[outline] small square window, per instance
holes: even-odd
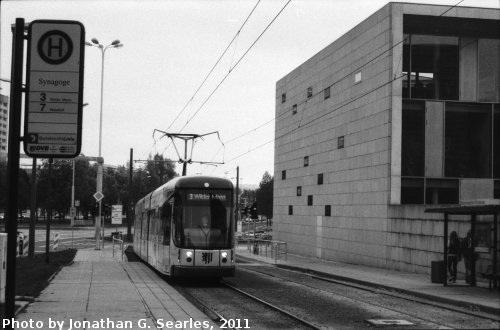
[[[298,186],[296,192],[297,196],[301,196],[302,194],[302,187],[300,186]]]
[[[331,216],[331,205],[325,205],[325,216]]]
[[[297,104],[294,104],[292,107],[292,115],[295,115],[297,112]]]
[[[355,84],[361,82],[362,78],[361,71],[360,71],[356,73],[355,72],[354,78],[354,82]]]
[[[317,184],[320,185],[324,184],[323,183],[323,173],[319,174],[318,175],[317,180]]]
[[[307,97],[308,99],[312,97],[313,93],[313,91],[312,87],[308,87],[307,92]]]
[[[283,93],[282,96],[282,103],[285,103],[286,101],[286,93]]]
[[[339,138],[338,136],[338,149],[340,149],[344,148],[344,136],[340,136]]]
[[[281,174],[282,174],[281,177],[282,175],[282,180],[286,180],[286,170],[283,170]]]
[[[304,167],[310,166],[309,165],[309,156],[305,156],[304,159]]]
[[[293,205],[289,205],[288,208],[288,213],[289,215],[293,215]]]
[[[313,204],[313,195],[308,195],[307,202],[308,206],[312,206]]]
[[[324,98],[325,100],[329,98],[330,98],[330,86],[324,89]]]

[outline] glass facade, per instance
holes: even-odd
[[[444,18],[434,19],[433,26],[426,24],[422,25],[419,16],[408,17],[404,30],[402,69],[403,73],[402,90],[403,101],[402,107],[401,174],[401,204],[458,204],[461,197],[461,180],[492,179],[494,188],[486,198],[498,197],[500,168],[500,32],[490,31],[491,20],[463,20],[462,24],[451,24]]]

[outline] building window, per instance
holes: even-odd
[[[309,165],[309,156],[305,156],[304,159],[304,167],[310,166]]]
[[[331,205],[325,205],[325,216],[331,216]]]
[[[401,178],[401,204],[424,204],[424,178]]]
[[[356,84],[361,82],[362,78],[361,71],[360,71],[354,74],[354,83]]]
[[[313,195],[308,195],[307,200],[307,204],[308,206],[312,206],[313,204]]]
[[[401,179],[401,204],[459,204],[459,179],[436,179],[410,178],[406,177]]]
[[[464,177],[475,178],[491,178],[492,148],[492,131],[491,133],[492,120],[491,105],[485,104],[472,104],[447,102],[445,110],[445,167],[445,176],[460,178]]]
[[[297,196],[301,196],[302,194],[302,188],[301,186],[297,186],[296,192]]]
[[[500,199],[500,180],[495,180],[494,183],[494,199]]]
[[[288,208],[288,215],[293,215],[293,205],[289,205]]]
[[[318,185],[322,185],[323,183],[323,173],[320,173],[319,175],[318,173],[317,182]]]
[[[313,95],[313,91],[312,87],[308,87],[307,92],[307,97],[308,99],[312,97]]]
[[[282,103],[285,103],[286,101],[286,93],[283,93],[282,96]]]
[[[404,100],[402,108],[402,145],[401,149],[402,167],[402,176],[424,176],[425,144],[425,101],[412,101]]]
[[[286,170],[283,170],[281,174],[282,180],[286,180]]]
[[[426,179],[425,200],[425,204],[459,204],[459,179]]]
[[[494,135],[493,146],[493,174],[494,178],[500,179],[500,105],[496,104],[494,110],[494,124],[493,131]]]
[[[403,81],[403,98],[431,99],[458,100],[459,92],[459,41],[458,37],[413,34],[411,35],[405,35],[403,50],[403,74],[405,77]]]
[[[292,115],[295,115],[297,112],[297,104],[294,104],[292,107]]]
[[[340,136],[339,138],[338,136],[338,146],[337,144],[338,149],[340,149],[344,148],[344,136]]]
[[[330,86],[324,89],[324,98],[325,100],[330,98]]]

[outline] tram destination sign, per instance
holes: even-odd
[[[77,156],[81,149],[83,93],[83,74],[85,31],[84,27],[80,22],[59,20],[36,20],[29,23],[28,42],[24,135],[23,144],[25,153],[31,157],[48,158],[72,158]]]

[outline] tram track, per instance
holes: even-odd
[[[252,299],[256,301],[282,313],[311,328],[312,329],[321,329],[323,328],[317,326],[317,325],[312,323],[293,314],[271,303],[267,302],[262,299],[257,297],[234,286],[230,284],[223,281],[220,283],[231,289]]]
[[[315,329],[324,329],[324,328],[303,319],[273,304],[255,296],[224,281],[217,282],[219,283],[214,283],[191,286],[185,283],[181,285],[171,283],[181,294],[198,308],[223,329]]]
[[[376,307],[399,314],[405,315],[414,321],[419,320],[424,324],[433,324],[439,327],[450,327],[449,322],[436,320],[435,316],[427,317],[426,313],[416,313],[420,308],[406,308],[402,306],[413,306],[424,305],[426,310],[440,308],[438,309],[449,311],[457,314],[456,318],[464,318],[471,316],[478,319],[482,319],[493,324],[499,324],[500,320],[498,316],[476,311],[464,309],[442,303],[429,301],[424,299],[395,292],[390,292],[384,289],[366,286],[360,284],[354,283],[322,277],[314,274],[310,274],[298,271],[281,268],[271,268],[275,271],[292,273],[303,277],[307,277],[313,280],[320,281],[339,286],[350,288],[349,290],[345,290],[348,294],[320,287],[317,283],[313,285],[308,284],[303,281],[298,281],[285,276],[280,276],[275,273],[271,273],[264,267],[267,271],[253,268],[240,266],[240,272],[244,267],[244,270],[250,272],[302,286],[310,290],[314,290],[322,292],[326,294],[332,294],[356,301],[362,304],[369,304]],[[387,299],[383,299],[381,303],[367,298],[367,294],[359,294],[360,298],[352,294],[352,290],[358,290],[366,292],[371,296],[385,296]],[[401,304],[395,303],[393,307],[387,303],[388,299],[400,301],[406,301],[409,303]]]
[[[491,321],[500,322],[500,316],[494,315],[479,311],[469,310],[459,307],[426,299],[395,291],[388,291],[387,289],[364,285],[341,280],[326,277],[296,270],[284,268],[280,268],[281,270],[307,276],[312,279],[353,288],[354,289],[362,290],[368,292],[373,293],[417,303],[424,305],[446,309],[454,312],[461,313],[471,316],[478,317],[491,320]],[[277,277],[274,275],[266,272],[248,268],[245,268],[246,270],[272,277]],[[293,282],[309,287],[313,289],[317,289],[317,287],[294,281]]]

